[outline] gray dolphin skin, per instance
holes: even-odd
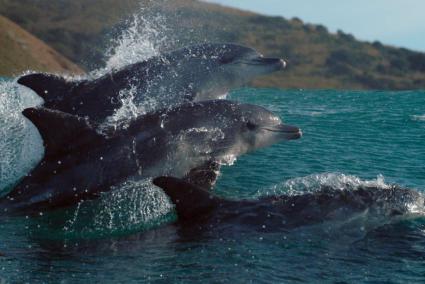
[[[34,170],[24,177],[10,193],[0,201],[0,209],[11,213],[15,212],[42,211],[76,204],[83,200],[97,198],[100,193],[109,191],[113,186],[129,179],[138,179],[163,175],[170,175],[190,179],[191,175],[198,177],[205,176],[210,177],[204,184],[213,183],[217,175],[207,173],[227,161],[231,157],[237,157],[245,153],[285,140],[297,139],[301,137],[301,131],[296,127],[283,124],[279,117],[262,107],[222,100],[188,103],[172,108],[158,111],[138,118],[132,121],[127,128],[119,129],[111,128],[100,135],[96,130],[96,125],[84,118],[45,108],[32,108],[24,110],[23,114],[38,128],[45,145],[45,154],[43,159]]]
[[[410,212],[409,205],[415,205],[424,209],[424,198],[419,192],[394,186],[386,188],[371,186],[361,186],[357,188],[336,189],[325,185],[318,192],[290,196],[286,195],[265,197],[255,200],[245,200],[237,201],[224,199],[214,195],[210,192],[181,179],[170,177],[154,178],[153,183],[164,190],[174,204],[178,217],[179,224],[186,226],[194,226],[200,229],[215,230],[220,227],[231,228],[247,227],[261,231],[277,231],[315,224],[338,219],[349,219],[355,214],[369,213],[382,216],[386,219],[399,216]]]
[[[138,105],[142,104],[147,112],[187,102],[217,99],[227,93],[230,89],[239,87],[258,76],[267,74],[284,69],[286,65],[285,61],[278,58],[265,58],[261,54],[250,48],[234,44],[201,44],[187,47],[140,62],[126,67],[121,70],[112,72],[94,80],[70,81],[58,76],[46,74],[32,74],[21,77],[17,82],[31,89],[44,99],[44,106],[49,108],[84,117],[88,117],[94,121],[101,122],[122,106],[121,90],[131,90],[135,92],[134,103]],[[151,104],[145,102],[156,102]]]

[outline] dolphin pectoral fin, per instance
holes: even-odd
[[[221,166],[220,164],[214,161],[209,161],[204,164],[191,170],[184,178],[183,180],[193,185],[198,186],[205,189],[212,189],[216,182],[219,175],[220,170]]]
[[[21,113],[32,122],[37,128],[44,142],[46,157],[69,151],[88,142],[94,142],[105,138],[96,132],[95,128],[92,127],[87,120],[83,118],[58,111],[52,110],[42,107],[38,108],[28,108]]]
[[[64,78],[56,75],[50,74],[37,73],[20,77],[17,82],[21,85],[25,86],[31,89],[44,99],[45,103],[45,106],[50,107],[54,106],[55,103],[71,93],[71,90],[79,84],[79,82],[68,81]]]
[[[206,215],[219,205],[220,199],[212,195],[208,191],[191,184],[181,179],[170,177],[158,177],[153,180],[153,184],[163,189],[166,194],[168,195],[175,206],[179,219],[186,220],[199,218]]]

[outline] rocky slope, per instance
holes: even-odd
[[[70,61],[40,40],[29,33],[14,23],[4,17],[0,16],[0,76],[10,76],[17,75],[25,71],[30,70],[45,71],[61,73],[83,73],[82,69]]]

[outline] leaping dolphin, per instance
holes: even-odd
[[[45,145],[45,154],[43,159],[33,171],[21,180],[15,188],[0,201],[0,210],[11,212],[42,211],[72,205],[84,200],[96,198],[100,193],[109,191],[114,185],[118,185],[129,179],[138,179],[163,175],[172,175],[190,180],[204,180],[198,184],[212,184],[215,180],[217,167],[228,159],[285,140],[301,138],[301,133],[298,128],[283,124],[279,117],[262,107],[222,100],[189,103],[169,109],[161,110],[138,118],[131,122],[127,129],[111,129],[102,134],[96,133],[96,125],[84,118],[45,108],[32,108],[24,110],[23,114],[38,128]]]
[[[105,75],[95,80],[69,81],[59,76],[48,74],[31,74],[19,78],[18,83],[33,90],[44,99],[44,106],[53,109],[84,117],[88,117],[93,121],[101,122],[122,106],[121,91],[131,89],[135,94],[134,102],[137,106],[142,104],[147,112],[187,102],[217,99],[227,93],[230,89],[241,86],[259,75],[263,75],[283,69],[286,65],[285,61],[278,58],[266,58],[253,49],[235,44],[201,44],[187,47],[128,66],[120,70]]]
[[[184,226],[194,226],[201,229],[210,230],[215,230],[221,227],[227,228],[237,226],[244,226],[260,231],[277,231],[299,227],[305,225],[311,225],[337,219],[348,219],[354,215],[364,212],[389,218],[409,213],[411,206],[416,206],[424,211],[424,196],[415,191],[394,186],[386,188],[370,186],[361,186],[357,188],[348,188],[344,190],[323,186],[318,192],[292,196],[287,195],[264,197],[257,200],[243,200],[239,201],[223,199],[204,189],[181,179],[170,177],[160,177],[153,180],[154,184],[163,189],[175,205],[179,223]]]

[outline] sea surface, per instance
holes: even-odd
[[[398,220],[371,220],[365,215],[335,223],[330,222],[274,233],[253,231],[212,233],[204,236],[190,235],[182,236],[178,226],[173,225],[177,218],[169,201],[161,191],[145,182],[140,184],[125,184],[101,200],[56,213],[40,213],[40,216],[0,217],[0,283],[83,283],[171,283],[293,283],[425,283],[425,217],[420,213]],[[314,191],[321,185],[328,185],[338,188],[347,185],[374,185],[380,187],[393,184],[425,192],[425,91],[387,92],[360,91],[251,89],[234,90],[230,95],[231,99],[265,106],[280,115],[286,123],[299,126],[305,135],[299,140],[286,142],[241,157],[231,166],[224,167],[215,191],[220,196],[236,199],[254,199],[265,195],[301,193]],[[15,84],[13,79],[3,79],[0,85],[0,192],[5,193],[26,173],[34,167],[43,155],[42,141],[36,129],[19,114],[25,108],[42,102],[28,90]]]

